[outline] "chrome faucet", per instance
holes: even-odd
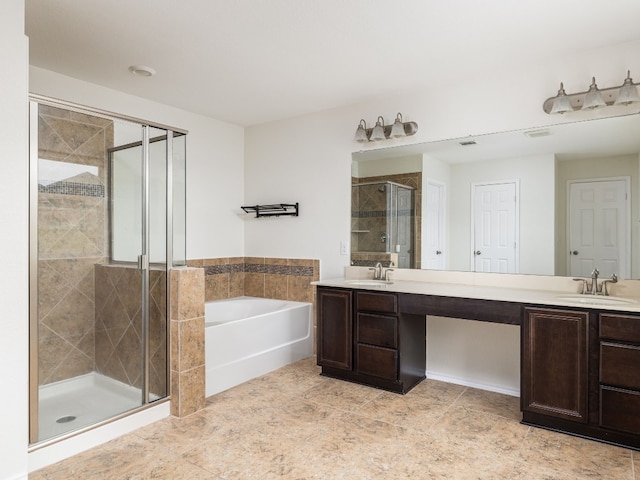
[[[373,278],[375,280],[381,280],[383,276],[383,270],[381,262],[377,262],[375,266],[375,267],[368,269],[374,271]]]
[[[390,281],[389,274],[395,270],[391,268],[387,268],[384,270],[384,274],[383,276],[384,280],[388,282]]]
[[[597,279],[598,281],[599,272],[597,268],[594,268],[591,274],[591,286],[589,290],[592,295],[595,295],[599,293],[598,290],[598,286]]]
[[[601,284],[601,288],[602,292],[603,295],[608,296],[609,294],[607,285],[610,283],[616,283],[618,282],[618,278],[616,274],[612,274],[611,279],[603,280]]]
[[[582,282],[581,294],[599,295],[609,296],[608,287],[609,283],[618,283],[618,278],[616,274],[612,274],[611,278],[603,280],[599,285],[598,282],[599,272],[597,268],[594,268],[591,274],[591,280],[589,283],[588,279],[582,278],[575,278],[572,280]]]

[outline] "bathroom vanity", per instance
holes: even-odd
[[[317,357],[323,375],[355,382],[404,394],[425,378],[426,360],[426,315],[517,325],[521,326],[521,406],[523,423],[640,449],[640,303],[584,302],[577,296],[559,297],[557,292],[464,285],[445,285],[425,282],[397,281],[392,283],[337,280],[317,282]]]

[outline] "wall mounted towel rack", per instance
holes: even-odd
[[[247,213],[255,212],[256,218],[274,216],[298,216],[299,212],[299,203],[291,204],[287,204],[282,203],[278,204],[246,206],[240,207]]]

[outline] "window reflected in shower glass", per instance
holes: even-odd
[[[57,189],[61,189],[67,186],[69,187],[80,184],[101,185],[101,182],[98,176],[99,170],[98,166],[93,166],[67,162],[43,159],[38,159],[38,182],[39,188]]]

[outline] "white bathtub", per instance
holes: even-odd
[[[205,339],[206,393],[207,397],[301,359],[309,357],[313,354],[313,333],[312,304],[308,303],[250,297],[237,297],[231,299],[207,302],[205,306]]]

